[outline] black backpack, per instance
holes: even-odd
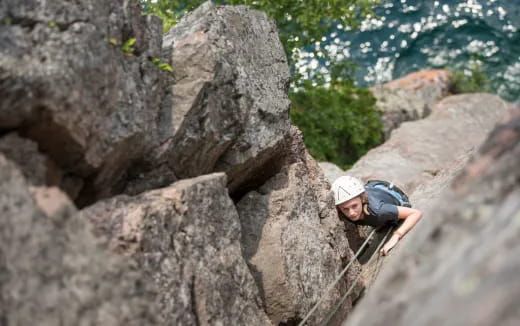
[[[389,194],[397,200],[401,204],[398,206],[412,207],[408,197],[402,190],[392,183],[386,181],[378,180],[370,180],[365,186],[365,188],[370,188],[379,189],[384,191]]]

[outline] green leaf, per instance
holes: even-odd
[[[173,68],[168,64],[166,63],[162,63],[158,65],[159,68],[166,71],[173,72]]]
[[[121,50],[127,55],[133,55],[133,53],[135,50],[133,46],[135,44],[136,40],[135,38],[129,38],[129,39],[125,41],[123,45],[121,46]]]
[[[161,59],[156,57],[154,59],[153,57],[150,61],[160,69],[163,70],[171,72],[173,72],[173,69],[169,64],[161,62]]]

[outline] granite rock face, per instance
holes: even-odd
[[[98,247],[95,239],[88,229],[88,223],[77,217],[75,207],[64,193],[57,188],[35,187],[29,185],[17,167],[0,154],[0,280],[0,324],[8,325],[155,325],[158,321],[154,307],[155,289],[140,280],[143,276],[132,263],[115,255],[111,255]]]
[[[15,133],[10,133],[0,138],[0,152],[9,160],[16,164],[23,174],[26,179],[26,181],[35,186],[42,186],[55,184],[59,183],[60,171],[54,168],[53,163],[46,157],[38,151],[38,144],[26,138],[21,137]],[[55,173],[51,172],[55,169]]]
[[[160,21],[155,17],[141,14],[136,2],[116,3],[104,0],[84,0],[71,3],[59,3],[7,0],[0,8],[0,18],[5,24],[0,25],[0,95],[0,133],[15,131],[20,137],[29,139],[38,145],[38,150],[57,166],[64,178],[75,181],[70,194],[80,206],[121,193],[136,194],[150,189],[165,186],[181,178],[193,177],[216,171],[227,172],[230,190],[236,190],[258,176],[270,159],[277,155],[290,126],[288,97],[289,71],[286,58],[274,23],[263,14],[243,7],[215,7],[208,2],[182,20],[166,35],[163,47]],[[156,58],[173,65],[174,73],[163,71],[152,63]],[[133,39],[136,45],[124,49],[124,44]]]
[[[155,282],[158,288],[158,296],[160,303],[160,314],[165,324],[176,325],[271,325],[262,308],[262,302],[252,276],[242,256],[240,245],[241,228],[237,212],[227,192],[225,174],[219,173],[179,181],[169,187],[147,192],[135,197],[122,195],[100,202],[83,210],[81,214],[82,218],[90,220],[96,233],[112,251],[135,258],[148,282]]]
[[[327,181],[331,184],[338,178],[341,176],[345,175],[345,170],[344,172],[341,168],[334,164],[329,162],[320,162],[318,163],[324,174]]]
[[[425,222],[418,225],[417,230],[410,234],[407,244],[392,256],[367,296],[362,300],[354,313],[344,325],[387,325],[390,319],[393,325],[517,325],[520,319],[516,305],[520,297],[520,285],[516,274],[520,266],[519,256],[520,248],[520,171],[518,164],[520,153],[520,109],[516,111],[493,131],[478,153],[462,171],[450,187],[443,186],[437,201],[420,200],[424,194],[432,194],[438,185],[418,189],[415,194],[418,204],[425,207]]]
[[[0,5],[0,244],[0,325],[292,325],[301,320],[322,295],[326,298],[312,317],[310,323],[319,324],[350,285],[357,286],[331,323],[338,324],[349,314],[362,286],[351,283],[361,267],[356,263],[329,294],[324,292],[359,247],[360,235],[354,226],[339,220],[329,186],[320,168],[305,149],[300,133],[289,125],[289,68],[273,22],[263,14],[241,7],[214,7],[209,1],[183,19],[162,39],[160,21],[141,14],[136,1],[81,0],[65,2],[4,0]],[[432,106],[444,93],[444,79],[421,74],[385,86],[411,101],[397,106],[395,127],[404,120],[431,116],[419,122],[401,124],[384,145],[368,153],[349,173],[362,177],[399,181],[416,206],[442,218],[448,227],[426,220],[419,232],[403,239],[411,243],[422,234],[418,247],[434,254],[425,266],[413,265],[423,259],[403,250],[406,263],[387,273],[396,286],[403,283],[408,293],[384,288],[375,300],[395,319],[409,325],[417,315],[425,325],[448,309],[472,309],[489,314],[478,318],[492,324],[507,323],[508,306],[497,303],[516,301],[518,290],[501,291],[512,278],[516,254],[517,223],[507,219],[518,212],[518,172],[512,156],[518,157],[517,120],[495,133],[482,154],[464,173],[447,199],[459,200],[447,214],[434,202],[486,133],[510,106],[492,95],[480,94],[450,97]],[[455,286],[432,295],[431,289],[409,283],[408,275],[449,284],[449,276],[455,276]],[[459,296],[489,292],[491,300],[455,301]],[[469,236],[477,232],[489,247],[477,253]],[[389,295],[396,292],[414,302],[405,309]],[[173,66],[174,74],[162,70],[152,63],[157,57]],[[440,256],[452,248],[453,259],[438,270]],[[432,309],[422,315],[418,299],[430,300]],[[380,314],[362,315],[351,320],[378,320]],[[470,258],[468,266],[456,265],[462,255]],[[492,243],[489,235],[502,232],[503,239]],[[478,192],[479,185],[493,189],[489,195]],[[463,322],[474,317],[462,314],[453,320]],[[90,205],[78,213],[70,198],[80,206]],[[122,46],[134,38],[135,45],[124,50]],[[462,236],[460,244],[454,242],[460,228]],[[492,214],[497,224],[486,224]],[[401,107],[412,108],[402,116]],[[471,265],[481,274],[469,273]],[[481,275],[491,275],[491,284]],[[437,245],[439,238],[450,243]]]
[[[355,264],[341,282],[330,293],[323,293],[340,272],[344,264],[354,256],[345,235],[345,227],[351,227],[347,232],[356,232],[352,226],[346,226],[338,219],[330,189],[318,165],[310,156],[304,147],[300,132],[295,127],[291,133],[289,145],[286,149],[289,153],[280,172],[255,191],[250,192],[243,197],[237,205],[242,227],[242,249],[264,299],[267,313],[274,324],[290,324],[300,321],[323,294],[327,298],[319,307],[310,320],[308,324],[318,324],[332,308],[341,295],[345,293],[360,265]],[[346,301],[337,317],[341,320],[342,316],[350,311],[353,300],[360,291],[355,291]]]
[[[19,194],[16,186],[1,200],[10,217],[1,221],[3,235],[0,253],[1,317],[15,324],[31,324],[34,318],[44,324],[102,324],[106,325],[131,324],[238,324],[267,325],[271,323],[264,311],[265,304],[241,252],[241,225],[227,190],[242,192],[264,182],[279,170],[290,128],[288,99],[289,73],[287,61],[274,24],[263,14],[241,7],[214,7],[208,2],[178,24],[162,45],[160,21],[149,16],[142,16],[135,2],[114,3],[103,0],[85,0],[61,3],[9,0],[0,4],[0,151],[20,166],[32,189]],[[348,253],[348,243],[336,240],[338,248],[329,250],[324,260],[337,270]],[[160,57],[174,67],[174,75],[160,70],[150,61]],[[170,184],[178,179],[205,174],[214,170],[228,173],[180,181],[169,187],[148,191]],[[92,204],[77,217],[74,206],[60,190],[48,186],[58,186],[81,206]],[[311,270],[308,278],[320,278],[321,267]],[[16,218],[25,223],[20,232],[9,225],[18,223]],[[136,39],[135,46],[123,50],[123,44]],[[55,280],[46,285],[38,276]],[[99,241],[112,251],[103,251],[98,246]],[[98,201],[124,192],[140,196],[122,195]],[[32,239],[22,245],[18,236]],[[342,236],[328,233],[327,240]],[[44,262],[34,258],[38,255],[49,260]],[[316,298],[317,289],[312,289],[312,298]],[[129,302],[118,302],[123,295]],[[88,231],[93,227],[96,238]]]
[[[494,126],[511,108],[510,104],[493,95],[487,94],[468,94],[447,97],[436,105],[431,115],[422,120],[406,122],[393,132],[389,140],[378,147],[371,150],[356,163],[346,174],[352,175],[367,181],[371,179],[387,180],[396,184],[408,194],[413,207],[424,211],[428,207],[428,203],[437,199],[442,189],[451,183],[457,171],[461,169],[478,146],[484,141],[487,134]],[[377,258],[369,264],[365,264],[363,272],[366,286],[370,286],[377,276],[381,267]],[[364,263],[373,255],[378,243],[383,240],[386,230],[379,230],[360,259]],[[363,240],[357,233],[349,233],[349,241],[354,244]],[[370,232],[371,228],[365,227],[360,230],[361,234]],[[428,216],[425,216],[421,223],[428,223]],[[404,238],[403,245],[407,242]]]
[[[25,177],[27,182],[34,186],[56,186],[66,193],[71,199],[76,198],[83,186],[83,179],[64,173],[55,162],[39,151],[39,147],[37,143],[27,138],[20,137],[16,132],[12,132],[0,137],[0,152],[8,159],[17,165]]]
[[[166,161],[177,176],[183,178],[196,176],[214,171],[225,171],[228,176],[229,188],[233,191],[260,171],[269,160],[278,155],[278,151],[289,130],[289,102],[287,94],[289,85],[289,71],[286,56],[277,34],[276,25],[262,13],[241,6],[233,7],[214,7],[210,1],[185,17],[164,37],[164,48],[171,57],[175,72],[172,107],[168,117],[172,122],[163,126],[164,144],[156,153],[158,162]]]
[[[391,132],[399,127],[404,122],[425,119],[434,109],[437,103],[447,96],[449,93],[451,74],[445,70],[424,70],[413,73],[399,79],[371,88],[373,94],[377,100],[376,106],[382,113],[382,119],[384,127],[385,138],[390,138]],[[346,172],[330,162],[319,162],[320,166],[331,184],[338,176],[345,175]],[[429,133],[429,129],[425,129],[423,133]],[[503,111],[499,109],[498,116]],[[403,136],[398,142],[403,142]],[[479,100],[471,102],[477,104]],[[455,106],[458,104],[454,103],[449,105]],[[484,105],[492,104],[484,102]],[[481,109],[486,110],[483,106]],[[412,137],[409,141],[413,141]],[[368,159],[372,160],[372,156]]]
[[[449,94],[451,75],[447,70],[424,70],[413,73],[399,79],[371,88],[373,94],[377,100],[377,107],[382,113],[382,120],[384,127],[385,138],[389,138],[391,131],[400,126],[402,122],[422,119],[429,115],[432,111],[436,103]]]
[[[393,181],[409,194],[413,192],[417,186],[431,180],[459,157],[481,144],[485,139],[486,135],[500,119],[511,108],[511,104],[505,102],[496,96],[488,94],[469,94],[448,97],[437,104],[434,109],[432,114],[425,119],[412,122],[406,122],[393,132],[391,138],[383,144],[371,150],[356,163],[348,173],[365,180],[378,179]]]
[[[142,16],[136,2],[117,2],[102,0],[85,0],[70,2],[21,1],[5,0],[0,7],[0,45],[0,128],[2,132],[16,130],[20,136],[33,140],[48,157],[57,164],[65,176],[87,180],[83,192],[87,202],[117,192],[118,183],[133,160],[142,156],[154,141],[155,121],[159,115],[159,109],[165,90],[166,73],[153,65],[150,60],[161,55],[161,23],[156,17]],[[133,51],[124,54],[120,47],[131,38],[137,39]]]

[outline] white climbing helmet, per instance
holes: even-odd
[[[358,179],[354,177],[348,176],[341,176],[334,181],[332,185],[332,190],[334,193],[335,205],[338,205],[358,196],[364,192],[365,190],[363,183]]]

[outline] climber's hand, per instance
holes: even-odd
[[[386,255],[387,255],[392,248],[396,245],[399,240],[399,236],[397,235],[393,235],[389,240],[383,247],[380,251],[381,254]]]

